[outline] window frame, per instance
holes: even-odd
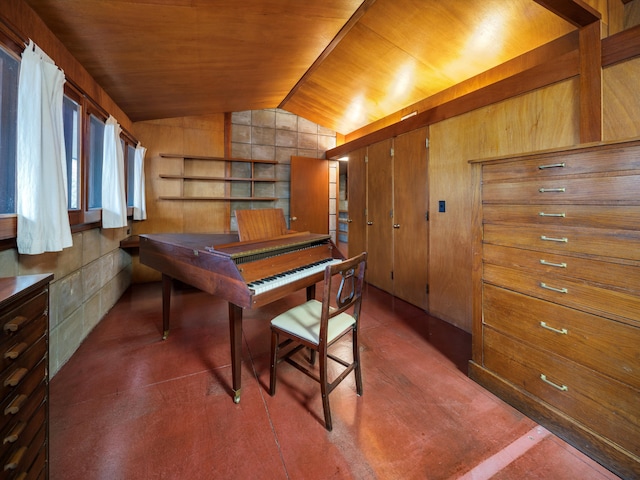
[[[102,208],[88,209],[89,181],[89,170],[88,166],[89,158],[89,120],[91,114],[106,122],[109,114],[77,86],[72,80],[67,78],[65,83],[64,94],[78,104],[80,108],[79,134],[80,138],[79,186],[80,190],[79,197],[80,204],[78,209],[68,210],[70,226],[73,233],[101,226],[102,216]],[[14,247],[17,234],[17,213],[8,213],[0,215],[0,250]],[[127,146],[135,148],[138,142],[132,134],[123,129],[119,137],[124,142],[125,176],[125,186],[127,198],[127,217],[131,218],[133,214],[133,207],[129,206],[129,183],[133,180],[128,173],[129,162],[134,162],[136,158],[129,158]],[[0,47],[20,60],[25,45],[8,36],[0,27]]]

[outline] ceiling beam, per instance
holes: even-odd
[[[278,108],[285,108],[286,104],[290,99],[303,84],[310,75],[315,71],[338,45],[341,41],[357,23],[370,7],[372,7],[376,0],[364,0],[355,12],[309,68],[278,106]]]
[[[600,20],[602,14],[581,0],[533,0],[537,3],[546,8],[570,23],[579,28],[584,27]]]

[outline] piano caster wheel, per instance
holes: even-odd
[[[239,390],[234,392],[234,396],[233,400],[235,404],[239,404],[240,402],[240,398],[241,390]]]
[[[163,332],[162,340],[166,340],[169,334],[169,331],[167,330]]]

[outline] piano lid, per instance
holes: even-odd
[[[326,234],[315,234],[307,232],[294,233],[268,239],[264,239],[257,241],[236,242],[222,245],[210,246],[205,247],[207,251],[223,253],[227,254],[233,259],[235,263],[244,263],[270,257],[270,256],[277,255],[312,247],[318,245],[326,244],[330,239],[330,235]]]

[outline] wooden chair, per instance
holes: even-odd
[[[287,229],[283,211],[280,207],[270,209],[242,210],[235,210],[238,227],[239,241],[247,241],[258,240],[280,236],[292,232]]]
[[[329,400],[329,395],[334,389],[351,371],[355,372],[356,389],[358,396],[363,394],[361,368],[358,341],[358,335],[364,277],[368,253],[364,252],[357,256],[328,266],[325,270],[324,285],[322,301],[310,300],[275,317],[271,322],[271,353],[270,396],[276,395],[276,371],[278,363],[284,360],[315,380],[320,383],[326,429],[332,431],[332,424]],[[352,358],[348,361],[329,353],[327,349],[350,332],[352,336]],[[318,353],[319,361],[319,373],[314,372],[292,357],[304,347]],[[345,367],[331,382],[328,376],[328,359],[336,362]],[[313,366],[315,354],[309,362]],[[286,338],[280,343],[280,337]]]

